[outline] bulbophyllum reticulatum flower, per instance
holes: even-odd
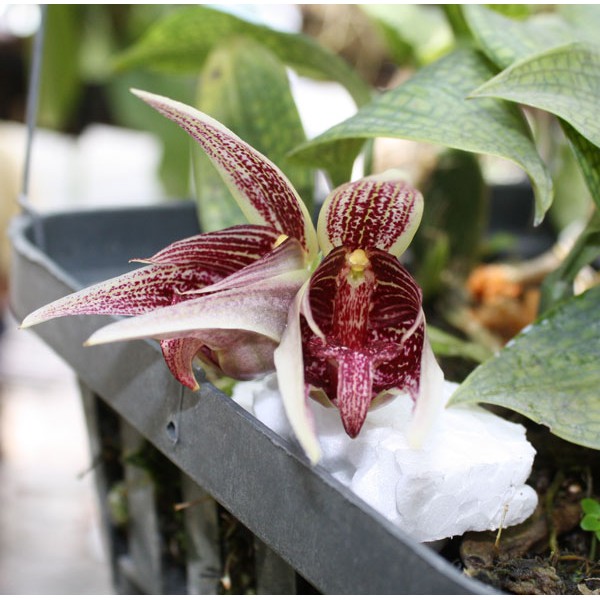
[[[87,345],[150,337],[160,340],[163,356],[173,375],[184,385],[196,390],[198,386],[192,368],[195,359],[230,377],[247,380],[276,369],[285,408],[297,438],[313,463],[319,460],[319,448],[310,413],[309,395],[338,407],[347,434],[357,436],[369,410],[405,390],[415,399],[414,431],[422,431],[434,401],[441,374],[427,340],[419,287],[398,259],[410,242],[419,224],[423,206],[422,195],[391,172],[339,186],[324,202],[316,232],[305,206],[290,182],[277,166],[221,124],[193,108],[161,96],[135,91],[139,97],[185,130],[200,144],[222,175],[250,223],[202,234],[173,243],[145,261],[141,268],[74,293],[33,312],[23,321],[24,328],[60,316],[83,314],[112,314],[132,317],[109,324],[92,335]]]

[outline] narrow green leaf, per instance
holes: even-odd
[[[460,357],[468,359],[478,363],[482,363],[491,357],[491,353],[488,349],[481,345],[463,340],[438,328],[428,324],[427,331],[432,348],[435,354],[439,356],[454,357]]]
[[[548,111],[560,117],[569,123],[581,134],[594,144],[600,147],[600,123],[598,119],[598,105],[600,101],[600,47],[591,44],[577,42],[546,51],[513,64],[473,92],[470,97],[495,97],[531,106]]]
[[[240,38],[230,43],[217,46],[207,59],[199,84],[198,107],[222,123],[280,167],[289,178],[311,212],[314,189],[314,170],[290,162],[285,156],[294,147],[306,140],[300,117],[291,92],[285,67],[272,52],[250,39]],[[201,222],[204,230],[214,230],[247,221],[209,159],[198,146],[194,157],[196,188]]]
[[[555,435],[583,446],[600,449],[600,368],[600,321],[598,317],[600,306],[600,285],[558,306],[518,336],[497,355],[476,369],[455,392],[450,401],[451,405],[464,404],[488,403],[511,409],[526,416],[535,422],[547,425]]]
[[[369,88],[344,60],[320,46],[313,40],[303,35],[280,32],[261,25],[251,23],[227,13],[204,6],[190,6],[174,12],[157,21],[135,45],[117,57],[115,66],[123,70],[140,66],[180,73],[199,72],[209,53],[216,45],[241,35],[251,38],[268,48],[284,63],[305,75],[320,79],[334,80],[345,86],[359,105],[368,101],[371,94]]]
[[[477,52],[463,47],[422,69],[411,79],[397,88],[383,94],[352,117],[334,127],[294,151],[294,156],[310,164],[320,164],[323,150],[343,141],[381,137],[396,137],[431,143],[472,152],[496,155],[515,162],[527,172],[532,181],[536,197],[536,221],[541,221],[552,200],[552,182],[546,168],[537,152],[524,117],[515,106],[492,99],[466,99],[468,94],[493,76],[494,72],[485,59]]]
[[[73,124],[68,121],[73,118],[74,110],[83,90],[83,83],[79,67],[78,59],[82,43],[80,22],[82,15],[82,6],[63,4],[65,5],[49,5],[47,16],[47,34],[44,46],[40,95],[39,122],[46,127],[60,129]]]

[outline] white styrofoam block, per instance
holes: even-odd
[[[534,510],[537,504],[537,494],[526,482],[532,467],[535,451],[526,439],[524,427],[507,421],[479,407],[454,407],[444,409],[421,448],[413,449],[405,438],[412,411],[412,400],[404,394],[387,405],[370,412],[359,436],[354,441],[345,434],[337,411],[314,403],[313,412],[323,455],[320,465],[363,500],[411,536],[421,542],[440,540],[470,531],[494,530],[501,526],[507,527],[524,521]],[[236,384],[233,398],[272,430],[288,440],[294,438],[285,414],[274,374],[263,379]],[[445,381],[444,405],[457,385]]]

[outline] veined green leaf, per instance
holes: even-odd
[[[600,123],[597,117],[600,98],[600,47],[592,44],[578,42],[552,49],[517,62],[474,91],[470,97],[494,97],[524,104],[545,110],[560,117],[569,123],[582,135],[594,144],[600,147]]]
[[[199,84],[198,107],[225,125],[280,167],[290,179],[312,214],[314,171],[290,162],[286,157],[288,152],[306,139],[299,114],[291,92],[285,67],[274,54],[253,40],[246,38],[241,38],[216,47],[206,61]],[[195,146],[194,166],[200,219],[204,230],[215,230],[246,221],[223,181],[204,152]]]
[[[556,14],[540,14],[526,20],[516,20],[500,14],[496,11],[477,4],[463,5],[463,13],[472,33],[484,53],[500,68],[505,68],[517,61],[551,48],[572,42],[577,39],[575,30]]]
[[[381,137],[396,137],[426,142],[477,153],[492,154],[511,160],[523,168],[531,178],[536,197],[536,221],[541,221],[552,200],[552,183],[546,168],[538,154],[523,116],[515,106],[492,99],[466,99],[467,95],[493,76],[494,72],[483,57],[477,52],[463,47],[420,70],[412,79],[397,88],[385,93],[368,105],[360,109],[357,114],[294,151],[294,156],[310,164],[320,164],[322,150],[343,141]]]
[[[345,86],[359,105],[368,101],[371,94],[369,88],[343,59],[328,51],[306,36],[281,32],[243,20],[230,14],[203,6],[190,6],[174,12],[160,20],[132,47],[119,56],[116,61],[116,67],[124,69],[142,66],[173,72],[199,72],[210,51],[217,45],[241,35],[254,39],[273,52],[284,63],[305,75],[320,79],[334,80]]]
[[[518,336],[496,356],[476,369],[457,390],[450,400],[451,405],[485,403],[502,406],[522,414],[536,422],[548,426],[555,435],[583,446],[600,449],[600,368],[600,321],[598,317],[600,306],[600,285],[581,295],[559,305]]]

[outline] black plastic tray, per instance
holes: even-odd
[[[111,317],[67,317],[34,327],[36,333],[73,367],[82,381],[105,401],[190,478],[209,493],[323,594],[450,594],[465,593],[488,594],[496,591],[466,576],[428,546],[417,543],[387,521],[318,466],[312,468],[298,447],[280,438],[207,382],[195,394],[179,385],[168,372],[155,341],[139,341],[82,349],[82,342],[100,326],[110,321]],[[170,242],[197,233],[197,221],[193,204],[180,203],[140,208],[59,213],[41,217],[36,223],[29,216],[20,216],[12,224],[13,259],[10,298],[12,310],[19,320],[36,308],[74,290],[130,269],[129,258],[148,256]]]

